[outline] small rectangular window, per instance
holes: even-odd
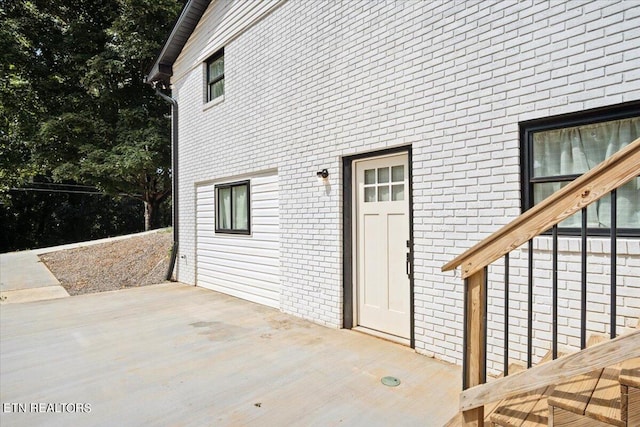
[[[224,94],[224,49],[222,49],[208,59],[206,63],[207,75],[207,94],[206,101],[208,102],[221,96]]]
[[[384,167],[364,170],[364,199],[365,203],[377,202],[404,201],[404,185],[405,178],[403,165],[396,165],[398,166]]]
[[[591,169],[636,139],[640,136],[640,111],[636,105],[625,108],[594,111],[581,115],[565,116],[522,124],[522,150],[523,206],[524,210],[529,209]],[[636,236],[640,235],[640,178],[636,178],[618,189],[617,194],[617,226],[627,235]],[[589,206],[587,210],[587,225],[591,234],[607,233],[611,223],[611,197],[607,195]],[[560,230],[568,234],[577,233],[581,224],[581,213],[577,213],[559,224]]]
[[[215,186],[216,220],[215,229],[217,233],[250,234],[250,181],[241,181],[232,183],[220,184]]]

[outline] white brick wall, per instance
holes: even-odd
[[[459,364],[462,339],[462,279],[439,271],[444,263],[520,214],[519,153],[518,122],[640,99],[639,49],[640,39],[640,3],[605,1],[493,1],[391,1],[338,2],[289,0],[225,45],[225,100],[208,108],[202,107],[203,67],[179,60],[174,67],[174,92],[180,104],[180,255],[177,275],[182,282],[194,283],[195,182],[278,168],[280,184],[282,310],[335,328],[342,325],[342,229],[341,158],[345,156],[402,145],[412,145],[415,255],[415,325],[416,351]],[[640,314],[638,274],[640,255],[638,240],[626,239],[619,249],[621,267],[619,324],[628,326]],[[607,287],[599,284],[590,297],[590,330],[602,331],[607,308],[602,299]],[[186,50],[206,47],[211,32],[195,31]],[[329,188],[317,184],[314,172],[324,167],[331,171]],[[538,339],[546,333],[548,317],[544,309],[536,320]],[[490,330],[490,350],[501,350],[500,329]],[[575,264],[570,264],[562,287],[574,289]],[[500,301],[491,294],[491,321],[501,317]],[[520,357],[525,336],[513,336],[514,357]],[[514,255],[514,284],[527,287],[519,275],[518,255]],[[590,269],[607,262],[606,257],[595,253],[590,259]],[[536,305],[547,300],[543,283],[536,291]],[[522,318],[514,317],[513,333],[521,332]],[[567,344],[576,344],[568,331]],[[499,362],[500,355],[491,355],[489,360]]]

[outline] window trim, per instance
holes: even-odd
[[[251,187],[250,180],[243,180],[241,181],[237,181],[226,183],[216,184],[214,187],[214,204],[215,214],[214,218],[215,228],[215,234],[222,234],[245,235],[251,235]],[[246,186],[247,190],[247,229],[238,229],[233,227],[234,210],[233,205],[233,197],[230,198],[231,222],[232,220],[231,228],[228,229],[220,228],[218,219],[220,207],[219,189],[223,189],[228,188],[232,189],[235,187]]]
[[[222,48],[209,57],[205,62],[206,73],[205,80],[205,103],[209,103],[214,101],[220,98],[224,97],[224,92],[220,95],[214,98],[210,98],[210,87],[216,83],[225,79],[224,64],[222,74],[218,76],[213,80],[211,80],[210,71],[210,64],[221,58],[224,58],[224,48]]]
[[[538,178],[532,178],[533,166],[533,134],[538,132],[592,124],[601,122],[624,119],[632,117],[640,116],[640,101],[633,101],[625,103],[573,113],[559,115],[526,121],[519,123],[520,137],[520,150],[521,212],[523,213],[534,206],[533,201],[533,183],[550,182],[572,181],[581,175],[574,175],[554,176],[552,180],[546,177]],[[640,228],[617,228],[617,235],[621,237],[640,237]],[[587,234],[595,236],[610,236],[610,228],[587,228]],[[580,228],[559,227],[557,232],[561,235],[579,236],[581,232]],[[550,230],[541,234],[551,234]]]

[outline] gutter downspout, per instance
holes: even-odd
[[[178,104],[175,99],[161,92],[159,88],[154,85],[155,93],[161,98],[172,105],[172,126],[171,147],[172,199],[172,208],[173,242],[170,262],[165,279],[168,281],[172,280],[173,273],[177,257],[179,237],[179,219],[178,204]]]

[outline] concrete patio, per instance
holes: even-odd
[[[441,426],[456,413],[460,388],[460,368],[419,355],[411,349],[352,331],[325,328],[262,306],[196,287],[168,283],[154,286],[67,298],[2,306],[0,310],[0,399],[3,409],[0,418],[1,426],[71,425],[270,426]],[[398,387],[387,387],[380,382],[383,376],[393,376],[402,380]]]

